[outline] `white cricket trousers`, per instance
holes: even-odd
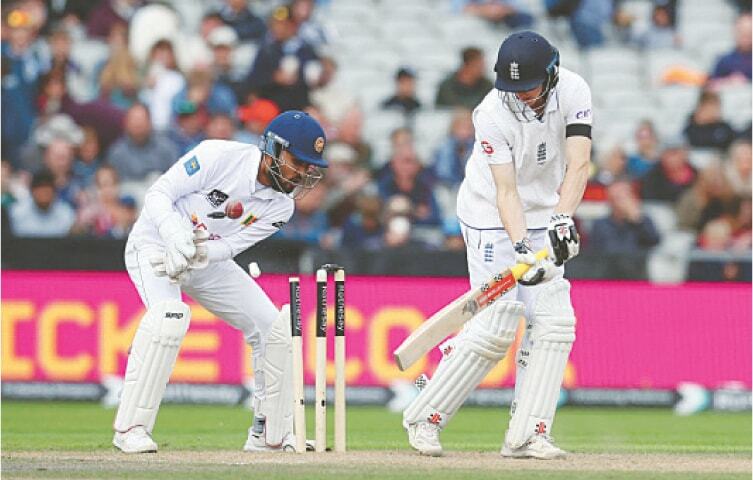
[[[182,285],[171,283],[167,277],[159,277],[155,275],[149,260],[151,256],[161,254],[163,247],[155,245],[139,245],[134,242],[128,241],[125,252],[125,262],[128,273],[147,309],[162,300],[181,300],[181,290],[191,297],[209,311],[242,332],[246,342],[252,346],[255,384],[254,396],[258,397],[264,394],[263,356],[264,349],[271,327],[279,312],[269,297],[245,271],[232,260],[213,263],[203,269],[191,271],[188,280]]]
[[[475,288],[480,286],[496,274],[515,264],[515,253],[506,230],[501,229],[485,230],[480,230],[461,224],[462,233],[466,246],[471,288]],[[521,362],[521,352],[530,352],[531,344],[529,333],[535,321],[533,310],[537,296],[543,284],[532,286],[518,285],[499,300],[519,301],[525,304],[526,328],[518,350],[516,365],[515,397],[517,398],[526,370],[525,362]],[[534,252],[546,247],[546,229],[527,231]],[[560,278],[564,273],[564,266],[559,268],[559,274],[556,278]]]

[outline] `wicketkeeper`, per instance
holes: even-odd
[[[190,322],[191,312],[180,296],[185,292],[208,310],[241,331],[253,349],[254,389],[254,418],[243,450],[250,451],[281,451],[295,444],[292,432],[292,398],[290,321],[286,311],[279,311],[266,294],[233,260],[234,256],[278,231],[293,214],[295,198],[306,193],[320,180],[327,163],[322,157],[326,137],[319,123],[307,114],[299,111],[288,111],[275,118],[264,133],[259,147],[232,141],[206,140],[178,160],[146,193],[143,209],[128,239],[125,256],[127,270],[146,308],[131,346],[120,403],[115,420],[113,444],[125,453],[153,452],[157,450],[152,434],[160,403]]]

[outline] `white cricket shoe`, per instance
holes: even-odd
[[[157,452],[158,447],[151,437],[149,433],[143,426],[136,426],[125,432],[115,432],[113,439],[113,445],[124,453],[152,453]]]
[[[246,442],[244,445],[243,450],[247,452],[295,452],[295,437],[292,433],[286,434],[279,446],[271,446],[266,444],[266,440],[264,435],[253,431],[253,426],[248,431],[248,437]]]
[[[442,456],[443,452],[439,439],[439,434],[441,430],[439,426],[433,423],[427,422],[418,422],[407,425],[408,438],[410,445],[422,455],[437,457]]]
[[[555,445],[551,437],[537,434],[532,436],[525,444],[520,447],[515,449],[511,448],[505,443],[500,452],[503,457],[514,458],[533,458],[545,460],[566,458],[566,452]]]

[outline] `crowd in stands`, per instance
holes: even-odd
[[[416,94],[417,72],[408,64],[394,71],[394,90],[377,102],[380,110],[397,112],[407,120],[389,132],[389,149],[377,149],[364,135],[370,119],[356,92],[343,87],[337,78],[349,67],[337,62],[338,31],[326,21],[326,13],[340,4],[331,0],[164,2],[141,0],[18,0],[2,4],[2,224],[16,236],[55,237],[70,235],[125,238],[137,216],[144,192],[157,176],[198,143],[212,137],[256,144],[269,121],[284,109],[303,109],[319,119],[329,136],[325,155],[330,164],[324,181],[297,203],[296,214],[278,236],[328,248],[348,246],[373,250],[406,245],[433,249],[463,249],[453,202],[475,139],[470,112],[493,86],[490,59],[469,34],[455,69],[441,72],[434,97],[430,102]],[[655,119],[648,117],[638,126],[630,143],[606,146],[595,142],[593,175],[586,190],[586,201],[609,204],[609,215],[591,222],[583,232],[586,248],[613,253],[643,251],[658,244],[662,237],[641,202],[660,202],[676,210],[678,227],[698,233],[698,247],[714,251],[751,250],[751,129],[733,127],[723,119],[719,92],[729,85],[751,85],[751,5],[741,0],[735,26],[735,48],[721,53],[712,70],[698,81],[704,86],[683,130],[663,139],[657,132]],[[596,49],[615,40],[638,50],[679,47],[684,40],[674,27],[678,0],[655,0],[648,20],[637,22],[623,11],[620,0],[541,0],[547,18],[536,17],[523,0],[448,0],[442,4],[456,15],[479,17],[500,29],[499,42],[511,29],[536,28],[538,22],[564,18],[580,49]],[[410,121],[417,113],[434,111],[451,111],[450,130],[423,155]],[[691,152],[704,151],[704,162],[692,162]]]

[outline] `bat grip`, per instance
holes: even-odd
[[[530,269],[531,265],[519,263],[509,268],[515,279],[517,280],[523,275]],[[535,256],[537,261],[541,261],[548,257],[548,249],[543,249],[536,252]]]

